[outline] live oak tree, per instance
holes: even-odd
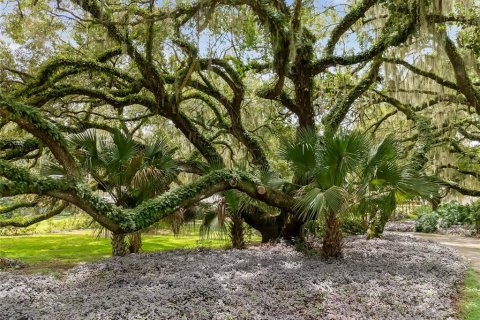
[[[462,195],[471,196],[478,196],[478,162],[475,158],[477,153],[479,102],[479,57],[477,32],[480,24],[480,9],[478,3],[470,1],[459,3],[455,1],[436,1],[430,14],[425,14],[420,26],[423,32],[415,36],[416,41],[402,46],[387,56],[383,56],[386,78],[381,89],[377,88],[370,91],[368,100],[369,106],[364,105],[358,109],[363,119],[369,118],[364,125],[372,134],[384,135],[385,130],[390,133],[392,125],[403,132],[405,148],[418,168],[436,174],[443,179],[444,191],[453,190]]]
[[[409,68],[408,61],[397,61],[396,54],[403,59],[406,55],[404,48],[432,32],[425,24],[460,23],[471,43],[479,40],[468,37],[477,20],[464,14],[458,15],[437,6],[444,1],[410,0],[370,0],[348,1],[341,7],[319,5],[316,1],[250,0],[207,0],[160,4],[153,1],[111,1],[80,0],[54,3],[43,1],[9,3],[2,19],[3,30],[9,38],[2,40],[0,111],[2,134],[0,169],[0,196],[5,197],[21,197],[28,194],[39,194],[77,206],[113,233],[114,248],[119,248],[124,235],[145,228],[182,207],[186,207],[206,197],[230,189],[235,189],[274,208],[268,211],[254,206],[240,212],[244,221],[259,231],[264,241],[280,238],[290,239],[300,236],[304,221],[300,215],[298,190],[310,183],[292,170],[277,155],[279,136],[297,136],[304,130],[338,131],[340,127],[362,127],[356,116],[365,114],[373,107],[379,111],[378,103],[393,105],[399,113],[405,103],[390,94],[390,82],[401,83],[383,66],[394,63]],[[176,187],[130,208],[120,207],[101,197],[92,185],[92,175],[75,156],[69,136],[93,129],[110,132],[122,129],[141,141],[161,134],[168,136],[179,146],[178,159],[181,183]],[[455,75],[455,89],[470,106],[477,108],[478,90],[466,72],[466,65],[446,28],[444,48],[452,64],[449,68]],[[426,156],[425,131],[429,136],[437,134],[426,128],[430,125],[419,112],[404,109],[407,118],[419,131],[413,158]],[[65,174],[60,177],[42,175],[40,170],[46,159],[57,162]],[[389,111],[372,127],[377,130],[393,111]],[[439,83],[448,87],[453,81]]]

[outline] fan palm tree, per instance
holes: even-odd
[[[176,163],[173,158],[174,149],[170,148],[164,139],[159,139],[142,144],[135,140],[130,135],[118,130],[108,134],[102,134],[94,130],[90,130],[73,136],[70,140],[76,148],[76,157],[98,185],[99,189],[107,193],[114,203],[118,206],[126,208],[134,208],[144,201],[167,191],[171,182],[177,177],[178,172]],[[130,252],[139,252],[141,245],[140,231],[128,235]],[[120,248],[114,248],[115,254],[126,254],[125,239],[118,239]]]
[[[295,209],[303,220],[324,219],[325,231],[322,250],[325,257],[336,257],[341,254],[342,244],[342,236],[340,226],[340,214],[354,211],[369,216],[369,237],[379,236],[386,222],[400,200],[413,197],[429,197],[436,192],[437,186],[431,179],[411,169],[409,165],[401,162],[399,149],[391,136],[376,144],[365,134],[355,131],[351,132],[327,133],[320,137],[313,130],[299,132],[295,139],[284,139],[281,144],[280,156],[288,161],[295,175],[302,184],[298,192],[299,202]]]

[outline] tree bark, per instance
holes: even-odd
[[[379,211],[376,212],[370,215],[369,224],[367,232],[367,240],[376,238],[380,238],[383,234],[384,228],[388,220],[388,217],[387,217]]]
[[[141,249],[142,245],[141,231],[137,231],[129,234],[128,235],[128,249],[129,253],[139,253]]]
[[[282,235],[284,239],[285,240],[289,242],[298,241],[303,241],[302,230],[304,223],[304,222],[299,219],[291,213],[287,213],[288,216],[283,229]]]
[[[283,225],[284,220],[277,216],[270,216],[259,208],[255,207],[253,208],[243,209],[239,212],[244,221],[250,226],[256,230],[261,233],[262,239],[262,243],[266,243],[272,241],[278,240],[280,238],[281,232]]]
[[[112,242],[111,240],[112,248],[112,255],[115,256],[125,256],[127,253],[127,245],[125,240],[125,236],[127,236],[123,233],[113,233],[112,236]]]
[[[326,218],[326,228],[325,235],[323,241],[322,253],[324,257],[329,258],[333,257],[331,258],[340,257],[343,245],[341,229],[340,228],[340,222],[338,218],[334,212],[328,212]]]
[[[239,213],[235,213],[231,215],[232,222],[230,226],[230,238],[232,243],[232,247],[235,249],[244,249],[245,247],[244,230],[243,220],[240,214]]]

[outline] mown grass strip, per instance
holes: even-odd
[[[459,311],[460,319],[469,320],[476,320],[480,319],[480,275],[473,269],[471,268],[467,271],[465,279],[464,288],[462,289],[461,298],[459,302]]]

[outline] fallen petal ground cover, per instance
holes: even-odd
[[[75,267],[60,278],[11,272],[0,272],[0,318],[5,319],[267,319],[446,319],[455,317],[454,300],[466,267],[464,261],[452,250],[435,243],[397,234],[387,234],[383,239],[366,241],[361,236],[346,239],[343,259],[325,261],[318,257],[308,257],[285,245],[260,246],[244,250],[180,250],[132,255],[122,258],[111,258]]]

